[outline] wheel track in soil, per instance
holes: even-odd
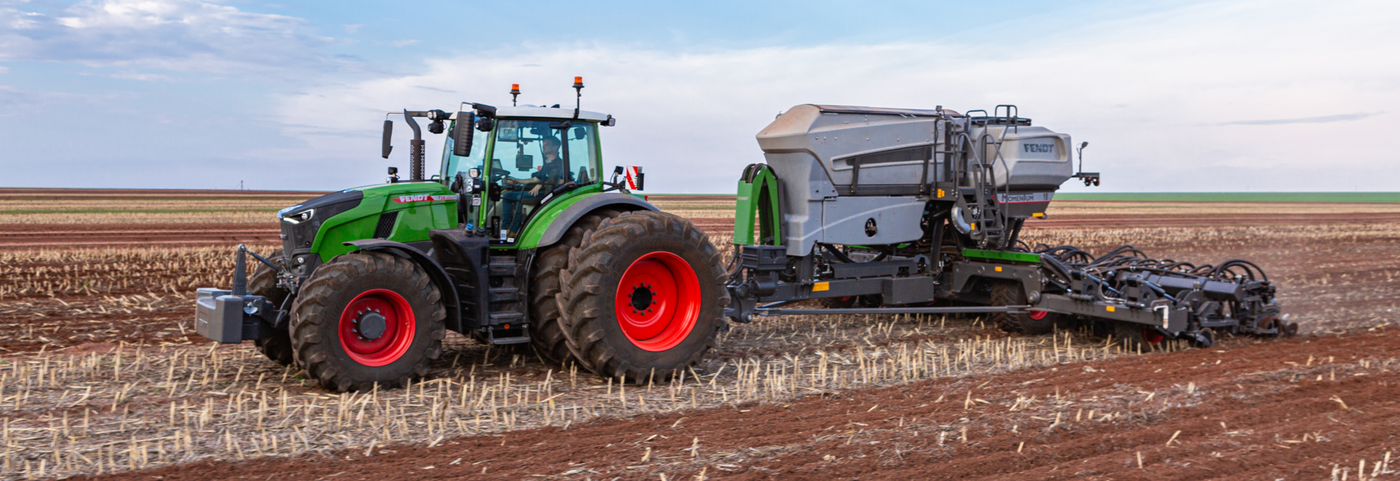
[[[1233,339],[1216,348],[1120,357],[1109,361],[1079,362],[973,378],[934,379],[900,386],[809,396],[784,405],[755,404],[587,423],[565,430],[554,427],[448,440],[437,447],[395,445],[392,456],[365,457],[363,450],[230,462],[208,461],[100,477],[104,479],[248,479],[287,478],[385,479],[411,472],[421,479],[521,479],[587,468],[592,478],[651,479],[693,477],[703,469],[717,479],[1197,479],[1316,479],[1329,477],[1333,464],[1354,470],[1358,460],[1377,461],[1400,446],[1395,438],[1400,402],[1394,394],[1400,381],[1400,328],[1333,336],[1311,336],[1275,341]],[[1073,421],[1076,409],[1096,407],[1102,412],[1137,413],[1107,421]],[[1006,409],[1019,397],[1056,398],[1067,402],[1056,408],[1042,404],[1015,413]],[[1325,441],[1290,444],[1282,441],[1302,439],[1304,433],[1320,434]],[[1361,368],[1356,354],[1391,362]],[[968,426],[969,444],[957,441],[961,426]],[[1058,428],[1048,429],[1056,411],[1065,418]],[[965,397],[990,401],[964,408]],[[653,450],[652,462],[640,462],[648,446]],[[1194,382],[1196,395],[1185,395],[1185,384]],[[698,458],[684,451],[698,442]],[[950,432],[941,447],[937,433]],[[1139,391],[1155,393],[1150,402]],[[1348,404],[1344,411],[1334,396]]]

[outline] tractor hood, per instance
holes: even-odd
[[[298,251],[307,251],[311,248],[317,232],[326,220],[359,206],[364,197],[364,193],[355,189],[347,189],[311,199],[302,203],[280,210],[278,216],[284,252],[288,259],[294,258]]]

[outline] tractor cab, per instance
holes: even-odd
[[[513,244],[543,205],[566,196],[602,190],[600,145],[598,127],[612,124],[611,115],[553,107],[520,106],[488,111],[479,108],[464,121],[462,112],[456,115],[443,151],[440,176],[463,200],[459,203],[459,223],[466,228],[483,232],[497,244]],[[468,121],[473,122],[470,141],[456,131]],[[466,143],[465,148],[458,148],[458,142]]]

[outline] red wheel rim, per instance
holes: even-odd
[[[620,279],[615,298],[615,313],[622,331],[631,343],[644,350],[655,352],[668,350],[678,345],[687,338],[696,325],[702,300],[698,278],[689,264],[677,255],[667,252],[657,251],[642,256],[631,264]]]
[[[1048,311],[1031,311],[1028,313],[1028,317],[1033,320],[1042,320],[1048,315]]]
[[[1163,341],[1166,338],[1154,328],[1144,327],[1143,330],[1143,338],[1146,343],[1150,345],[1155,345]]]
[[[408,302],[399,294],[385,289],[372,289],[359,294],[343,310],[338,327],[340,343],[346,354],[354,361],[366,366],[375,367],[387,365],[400,359],[412,344],[416,329],[414,314]]]

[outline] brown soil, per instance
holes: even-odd
[[[101,479],[359,479],[560,478],[689,479],[701,473],[716,479],[1266,479],[1317,479],[1329,477],[1335,466],[1352,469],[1364,459],[1368,473],[1388,453],[1399,449],[1400,400],[1395,395],[1400,375],[1400,330],[1385,329],[1339,336],[1308,337],[1272,342],[1234,340],[1221,347],[1026,370],[983,378],[937,379],[903,386],[807,397],[785,405],[750,405],[587,424],[566,429],[548,428],[449,440],[436,447],[406,446],[349,451],[232,463],[209,461],[105,477]]]
[[[1364,224],[1393,223],[1400,222],[1400,213],[1348,213],[1344,215],[1332,214],[1267,214],[1229,215],[1207,214],[1194,215],[1177,212],[1172,214],[1146,215],[1057,215],[1044,219],[1033,219],[1027,222],[1027,229],[1071,229],[1117,227],[1185,227],[1308,225]]]
[[[1147,215],[1074,213],[1028,223],[1025,236],[1050,240],[1090,233],[1109,233],[1078,244],[1100,253],[1104,247],[1131,241],[1152,255],[1209,263],[1235,258],[1252,259],[1266,267],[1291,321],[1302,322],[1306,336],[1278,341],[1227,339],[1221,347],[1028,369],[974,378],[943,378],[886,388],[829,392],[779,404],[755,404],[681,412],[443,440],[433,448],[423,444],[335,452],[237,461],[214,459],[112,476],[127,479],[394,479],[398,478],[585,479],[691,479],[700,476],[724,479],[1200,479],[1325,479],[1347,468],[1355,480],[1357,463],[1400,457],[1400,387],[1400,331],[1393,327],[1400,298],[1400,259],[1393,252],[1399,230],[1309,239],[1293,231],[1308,226],[1397,225],[1397,213],[1237,214],[1191,214],[1179,210]],[[0,301],[0,355],[66,349],[69,354],[102,351],[121,344],[187,344],[201,339],[189,332],[193,312],[188,289],[151,294],[142,286],[94,295],[46,298],[36,293]],[[276,243],[276,226],[262,224],[77,226],[71,225],[7,225],[0,235],[0,249],[53,249],[61,246]],[[735,337],[713,355],[717,362],[798,355],[811,345],[769,336]],[[1223,233],[1204,241],[1145,237],[1131,229],[1163,227],[1177,232],[1203,227]],[[506,368],[498,358],[493,369],[530,379],[546,376],[539,362]],[[730,234],[732,218],[692,220],[709,233]],[[168,198],[173,191],[104,191],[92,195],[149,195]],[[1230,228],[1262,227],[1260,236],[1232,237]],[[35,195],[37,189],[0,189],[0,195]],[[1003,332],[967,330],[968,335],[1001,337]],[[221,196],[237,192],[189,191],[191,195]],[[1294,232],[1293,237],[1269,238],[1268,232]],[[829,352],[840,351],[840,343],[823,346]]]
[[[106,224],[92,225],[52,224],[6,224],[4,231],[0,231],[0,249],[17,249],[161,245],[172,246],[185,246],[266,243],[280,243],[278,228],[275,223],[254,224]]]

